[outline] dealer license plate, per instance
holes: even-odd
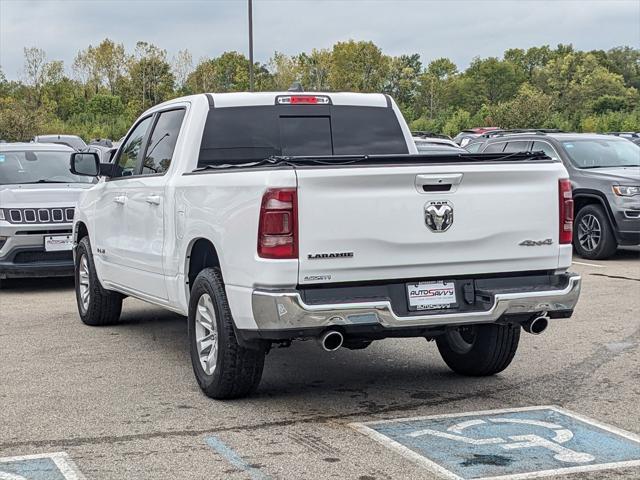
[[[73,246],[73,240],[71,235],[60,235],[56,236],[44,236],[44,243],[45,251],[62,251],[71,250]]]
[[[422,310],[445,309],[454,307],[456,303],[456,298],[455,283],[452,281],[436,281],[432,282],[407,283],[407,294],[409,306],[409,310]]]

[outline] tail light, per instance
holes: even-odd
[[[298,258],[297,200],[297,192],[295,188],[279,188],[275,189],[268,189],[263,196],[260,214],[258,234],[258,255],[263,258],[284,259]]]
[[[574,202],[572,196],[572,189],[570,180],[566,179],[561,179],[559,182],[559,244],[571,244],[573,236]]]

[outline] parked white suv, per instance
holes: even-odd
[[[19,277],[73,275],[72,242],[72,225],[76,201],[82,191],[90,187],[93,181],[89,177],[73,175],[69,170],[69,155],[75,150],[65,145],[39,143],[1,143],[0,148],[0,283],[3,279]]]
[[[579,297],[580,277],[566,271],[571,263],[571,192],[564,166],[539,153],[479,155],[417,155],[411,134],[395,103],[385,94],[320,93],[282,93],[203,94],[172,100],[146,111],[129,131],[112,164],[98,164],[94,153],[74,152],[70,165],[75,173],[101,176],[99,183],[80,198],[74,226],[77,300],[81,319],[90,326],[113,323],[119,320],[123,295],[136,297],[187,316],[191,358],[196,378],[204,392],[215,399],[244,396],[258,387],[266,354],[272,345],[287,345],[297,339],[319,339],[326,350],[366,347],[371,341],[388,337],[422,337],[435,340],[445,361],[453,370],[466,375],[491,375],[506,368],[514,356],[521,328],[540,334],[550,318],[569,318]]]

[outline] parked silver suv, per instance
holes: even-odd
[[[0,281],[12,277],[73,275],[72,244],[72,225],[75,205],[81,192],[92,185],[92,179],[71,174],[69,170],[70,154],[76,150],[64,145],[40,143],[2,143],[0,147]]]
[[[544,131],[518,133],[517,132],[491,132],[479,151],[485,153],[533,151],[544,151],[550,158],[560,159],[568,170],[572,184],[575,205],[574,238],[573,244],[578,255],[588,259],[604,259],[613,255],[619,245],[640,245],[640,147],[626,139],[608,135],[552,132]]]

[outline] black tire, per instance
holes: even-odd
[[[456,373],[469,376],[489,376],[500,372],[507,368],[513,359],[519,342],[520,334],[520,326],[507,324],[503,325],[492,324],[488,325],[476,325],[450,329],[444,334],[436,338],[437,347],[445,363]]]
[[[110,325],[118,322],[120,318],[123,298],[121,294],[103,288],[96,274],[95,266],[90,245],[89,237],[85,236],[79,242],[76,252],[74,277],[75,279],[75,290],[78,309],[82,322],[87,325],[94,326]],[[86,308],[81,298],[81,275],[80,271],[83,258],[86,258],[86,266],[88,271],[89,291],[88,304]]]
[[[600,260],[612,257],[616,252],[618,245],[607,215],[602,206],[591,204],[580,209],[576,216],[574,223],[573,243],[576,253],[583,258],[593,260]],[[597,238],[596,244],[589,240],[590,233],[592,239]],[[599,238],[591,232],[600,232]],[[589,225],[594,225],[596,228],[588,228]]]
[[[244,397],[254,392],[257,388],[261,379],[266,351],[262,348],[250,349],[239,346],[234,330],[234,323],[228,303],[221,273],[218,268],[206,268],[199,273],[194,282],[190,296],[188,320],[188,334],[191,360],[195,376],[200,387],[207,396],[216,399],[227,399]],[[207,372],[201,361],[197,343],[197,329],[204,328],[196,325],[196,319],[199,302],[206,303],[207,298],[210,300],[215,314],[214,320],[217,331],[217,353],[212,356],[216,361],[211,372]],[[211,355],[212,347],[207,351]]]

